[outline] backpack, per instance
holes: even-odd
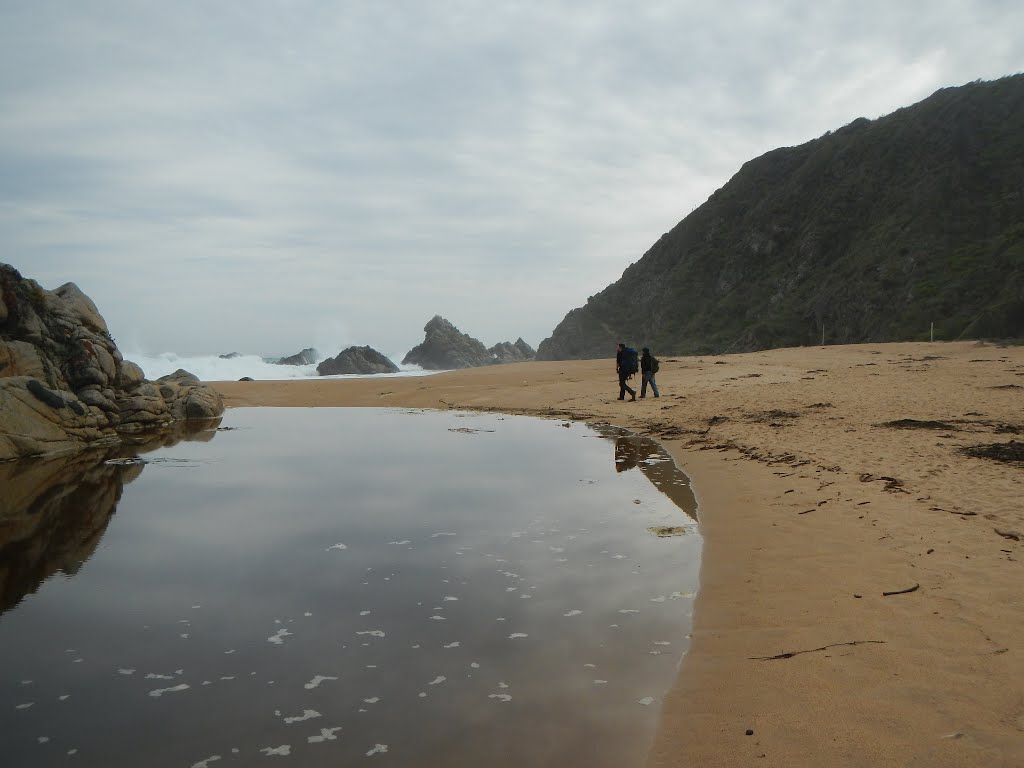
[[[622,361],[620,365],[621,372],[628,377],[633,376],[639,370],[638,354],[636,350],[630,347],[624,347],[622,355]]]
[[[660,368],[660,364],[657,358],[651,356],[651,374],[657,374]]]

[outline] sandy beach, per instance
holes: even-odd
[[[1024,440],[1024,348],[964,342],[865,345],[788,349],[715,357],[662,357],[658,398],[618,402],[613,353],[605,360],[526,363],[408,378],[214,383],[229,407],[389,406],[486,410],[609,422],[658,439],[690,477],[699,500],[704,549],[692,644],[663,708],[661,728],[648,760],[650,766],[1024,766],[1024,465],[962,452],[975,446],[1018,441]]]

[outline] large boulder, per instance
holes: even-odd
[[[316,349],[312,348],[306,348],[293,355],[282,358],[274,362],[280,365],[310,365],[316,363],[320,356]]]
[[[138,365],[124,360],[94,303],[72,282],[49,292],[5,263],[0,268],[0,461],[122,443],[126,434],[164,429],[178,420],[217,417],[225,410],[218,392],[182,370],[157,382],[148,382]]]
[[[324,360],[316,367],[319,375],[395,373],[401,370],[391,360],[379,352],[368,346],[360,347],[351,346],[340,353],[335,357]]]

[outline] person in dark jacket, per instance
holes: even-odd
[[[654,359],[650,353],[650,349],[644,346],[640,360],[640,364],[642,383],[640,397],[645,399],[648,383],[652,390],[654,398],[660,396],[655,380]]]
[[[624,343],[619,342],[617,346],[616,365],[616,370],[619,378],[620,390],[618,399],[623,400],[627,391],[631,396],[631,401],[636,401],[636,392],[626,382],[627,378],[633,374],[623,369],[623,358],[625,347]]]

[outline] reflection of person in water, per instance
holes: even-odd
[[[646,457],[646,453],[642,453],[640,449],[639,442],[635,437],[623,436],[617,436],[615,439],[615,468],[617,472],[622,472],[637,467],[639,462]]]
[[[664,453],[654,441],[635,434],[616,434],[611,429],[605,435],[614,434],[614,459],[616,472],[620,473],[638,467],[645,477],[659,490],[664,493],[693,520],[697,520],[696,510],[697,505],[687,478],[679,472],[670,457]]]

